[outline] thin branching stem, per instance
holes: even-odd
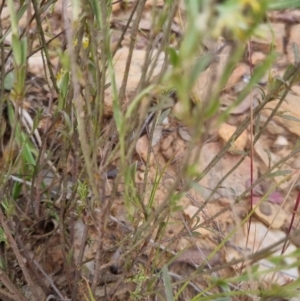
[[[53,86],[57,93],[59,93],[59,90],[56,83],[56,79],[53,71],[52,66],[50,59],[49,52],[47,46],[47,44],[42,26],[40,15],[40,11],[39,9],[37,0],[32,0],[33,5],[35,13],[35,18],[37,22],[37,25],[39,32],[41,40],[41,43],[43,47],[43,51],[45,55],[47,63],[50,76]]]
[[[33,299],[36,301],[40,300],[40,297],[36,290],[36,286],[32,279],[30,274],[27,268],[20,251],[15,240],[12,235],[12,229],[10,229],[8,225],[5,217],[1,208],[0,213],[0,223],[3,229],[9,243],[15,255],[19,265],[28,284],[33,295]],[[15,294],[20,295],[20,293],[16,294],[18,292],[14,291]],[[26,299],[21,297],[20,301],[21,300],[25,300]]]

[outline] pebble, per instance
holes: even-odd
[[[247,132],[245,130],[232,144],[229,151],[231,152],[234,151],[243,151],[246,145],[248,138]],[[228,141],[236,130],[236,127],[224,123],[224,124],[221,125],[218,131],[219,136],[220,136],[225,143]]]
[[[286,138],[283,136],[279,135],[274,143],[276,146],[288,146],[289,143],[288,142],[287,138]]]

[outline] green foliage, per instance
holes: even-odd
[[[284,1],[278,0],[271,0],[273,1],[269,1],[269,8],[272,9],[277,10],[288,9],[292,9],[299,8],[300,6],[300,1],[298,0],[288,0]]]
[[[8,242],[7,243],[7,238],[4,231],[3,232],[3,228],[0,227],[0,242],[3,243],[7,244]],[[3,266],[2,257],[1,260],[0,266]]]
[[[166,267],[163,267],[162,271],[162,275],[164,282],[165,289],[167,300],[168,301],[173,301],[175,300],[173,295],[173,291],[171,282],[171,278]]]
[[[15,213],[15,207],[14,200],[13,200],[6,198],[2,201],[2,203],[1,204],[5,211],[6,216],[9,218],[11,218]],[[14,197],[14,194],[13,195]]]

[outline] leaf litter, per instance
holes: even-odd
[[[286,235],[287,225],[291,217],[291,208],[295,199],[295,194],[290,192],[295,190],[298,177],[299,157],[295,156],[281,165],[280,169],[289,170],[292,176],[282,174],[272,178],[254,189],[253,207],[257,205],[253,216],[254,220],[249,230],[241,223],[250,211],[249,194],[238,203],[234,200],[249,187],[250,160],[247,156],[214,193],[211,201],[205,204],[205,200],[223,177],[243,156],[233,151],[244,151],[250,144],[250,129],[249,128],[232,144],[230,149],[200,182],[180,199],[178,204],[181,210],[171,215],[163,235],[157,245],[161,248],[162,259],[157,261],[157,268],[162,268],[168,261],[170,255],[176,254],[174,262],[169,265],[170,274],[176,281],[176,275],[185,276],[192,274],[199,265],[203,264],[211,268],[251,254],[275,243]],[[189,143],[193,143],[189,130],[183,123],[170,115],[165,123],[155,132],[154,143],[149,130],[138,139],[135,147],[137,165],[136,184],[142,186],[148,172],[145,195],[147,199],[151,193],[158,170],[164,173],[155,193],[154,206],[159,206],[167,196],[169,186],[174,183]],[[255,146],[254,163],[254,178],[256,179],[292,151],[297,142],[300,127],[299,94],[296,89],[290,91],[280,108],[283,114],[274,117]],[[103,239],[105,253],[102,260],[103,265],[114,267],[112,272],[105,270],[100,288],[96,291],[97,300],[104,300],[105,296],[104,290],[111,290],[122,275],[129,245],[118,248],[118,242],[129,237],[134,227],[128,219],[122,194],[125,188],[119,185],[118,192],[110,211],[108,227]],[[248,96],[231,112],[235,125],[225,122],[218,127],[210,129],[215,140],[204,144],[194,143],[196,171],[201,172],[218,153],[232,135],[244,116],[248,116],[252,99]],[[274,67],[280,73],[289,63],[293,63],[292,44],[299,44],[298,16],[279,14],[271,17],[270,27],[275,35],[275,47],[279,55]],[[89,242],[83,253],[82,275],[88,279],[94,272],[94,258],[96,253],[98,226],[101,222],[101,215],[96,213],[93,220],[76,219],[73,236],[73,248],[75,263],[79,259],[85,228],[88,228],[87,238]],[[58,234],[43,240],[42,248],[39,243],[29,242],[27,246],[31,251],[34,257],[48,274],[52,275],[60,289],[64,290],[67,280],[61,272],[64,254],[57,249],[59,242]],[[151,27],[151,1],[148,1],[140,26],[140,32],[129,73],[129,84],[126,91],[126,101],[130,101],[140,80],[147,43],[147,34]],[[249,75],[249,62],[245,61],[239,64],[232,73],[222,94],[221,99],[222,109],[230,106],[245,85],[243,77]],[[118,30],[124,27],[129,16],[133,1],[127,1],[126,7],[122,7],[122,3],[114,3],[111,24],[115,30],[112,36],[112,44],[118,35]],[[113,59],[118,89],[121,85],[128,53],[129,37],[128,33]],[[266,39],[253,39],[252,44],[252,64],[259,64],[268,52],[273,38],[271,31]],[[299,271],[293,268],[283,271],[275,272],[271,278],[261,277],[262,281],[267,285],[274,283],[281,285],[299,278]],[[37,76],[43,76],[44,65],[41,55],[38,53],[28,61],[30,71]],[[197,293],[204,289],[211,283],[204,277],[193,282],[192,288],[182,300],[189,300]],[[105,90],[105,116],[111,119],[113,112],[113,98],[111,88]],[[62,19],[61,5],[57,5],[52,15],[52,30],[55,35],[61,30],[55,21]],[[154,232],[149,248],[142,254],[138,254],[140,264],[147,265],[151,257],[151,242],[154,246]],[[267,119],[278,101],[271,101],[261,113],[261,127]],[[225,247],[220,249],[212,258],[208,257],[224,238],[233,231],[233,235],[228,239]],[[121,300],[134,287],[129,283],[123,283],[123,289],[115,295]],[[195,86],[194,90],[202,96],[206,93],[202,74]],[[114,178],[106,180],[105,189],[108,194],[112,192]],[[259,261],[259,270],[271,269],[272,262]],[[159,73],[164,57],[160,57],[154,71],[153,77]],[[285,254],[293,253],[300,244],[296,242],[290,245]],[[7,27],[8,14],[4,8],[1,16],[3,24]],[[276,188],[264,202],[260,200],[274,185]],[[289,37],[286,37],[285,22],[292,23]],[[224,269],[221,273],[228,277],[235,275],[231,269]],[[180,36],[179,23],[174,21],[173,32]],[[52,53],[51,61],[54,67],[58,65],[57,54]],[[259,90],[255,90],[252,95],[254,107],[259,103],[255,100]],[[236,270],[247,268],[247,264],[234,266]],[[150,148],[149,170],[145,166]],[[80,293],[82,299],[86,289],[82,287]],[[200,226],[194,225],[198,218]],[[287,46],[282,42],[288,38]],[[279,248],[274,255],[280,255]],[[210,74],[204,72],[206,79]],[[57,227],[53,219],[53,228]],[[52,222],[50,218],[45,224]],[[6,40],[9,44],[9,35]],[[222,214],[218,215],[225,208]]]

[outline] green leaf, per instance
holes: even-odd
[[[47,10],[51,5],[56,3],[58,1],[56,0],[50,0],[48,1],[42,6],[40,10],[40,14],[41,14]]]
[[[169,115],[171,111],[171,108],[164,110],[160,115],[157,121],[158,126],[160,124],[162,124],[162,123]]]
[[[254,264],[256,265],[253,265],[251,269],[251,273],[257,273],[259,270],[260,265],[258,264]]]
[[[264,150],[266,153],[268,157],[268,169],[270,169],[271,165],[271,153],[268,149],[264,149]]]
[[[200,238],[202,236],[201,233],[197,232],[198,231],[195,231],[191,232],[191,234],[188,234],[185,236],[190,237],[192,236],[194,238]]]
[[[272,0],[272,3],[270,0],[269,8],[272,10],[280,10],[284,9],[299,8],[300,6],[300,0],[284,0],[286,1],[278,0]]]
[[[125,119],[126,121],[132,118],[135,108],[137,108],[140,103],[144,97],[152,91],[154,87],[154,85],[150,85],[138,94],[129,105],[125,115]],[[117,103],[117,100],[116,101]]]
[[[35,159],[33,155],[31,144],[28,136],[23,132],[22,131],[19,123],[17,123],[16,126],[16,130],[15,139],[17,143],[20,147],[20,151],[19,156],[21,157],[23,165],[23,169],[19,172],[22,174],[26,173],[28,175],[27,180],[31,180],[32,173],[34,168],[33,168],[36,164]],[[21,193],[22,183],[15,183],[12,194],[14,199],[17,199]],[[9,104],[8,107],[8,115],[10,124],[15,124],[14,115],[14,111],[13,106]]]
[[[69,135],[72,135],[74,131],[72,124],[72,122],[69,115],[64,111],[60,111],[61,115],[62,114],[64,118],[64,122],[65,126],[68,131]]]
[[[18,22],[16,13],[15,9],[14,2],[13,0],[8,0],[7,5],[9,10],[11,26],[13,34],[13,36],[16,36],[18,32]]]
[[[70,266],[71,266],[73,254],[73,248],[70,248],[69,252],[68,250],[66,261],[67,259],[67,265]]]
[[[290,170],[278,170],[278,171],[271,173],[270,173],[268,177],[275,178],[273,177],[282,176],[286,176],[291,174],[293,172]]]
[[[260,115],[258,115],[255,121],[255,136],[257,136],[259,132],[261,123],[261,119]]]
[[[274,79],[275,80],[279,81],[279,82],[283,83],[286,88],[289,88],[288,84],[283,78],[279,76],[275,76]]]
[[[4,81],[4,86],[5,90],[11,90],[13,86],[15,77],[14,74],[13,70],[12,72],[10,72],[5,76]]]
[[[162,277],[164,281],[164,285],[167,301],[174,301],[173,291],[171,282],[171,278],[169,274],[168,270],[166,266],[164,266],[162,270]]]
[[[300,61],[299,49],[297,44],[296,43],[292,43],[294,55],[295,57],[295,63],[299,63]]]
[[[212,277],[211,279],[212,283],[216,284],[216,285],[221,287],[223,291],[230,292],[230,290],[231,290],[229,285],[227,281],[225,280],[227,279],[223,279]]]
[[[13,34],[12,37],[12,46],[14,58],[14,60],[17,66],[21,66],[22,60],[22,51],[21,44],[17,35]]]
[[[179,57],[176,50],[172,47],[169,47],[168,50],[170,58],[170,61],[173,66],[174,67],[175,67],[179,66],[180,62]]]
[[[121,132],[124,126],[124,120],[122,112],[119,106],[119,104],[117,100],[115,98],[113,101],[113,116],[119,133]]]
[[[215,101],[210,103],[207,109],[206,109],[204,114],[205,118],[209,118],[215,115],[218,111],[220,105],[220,101],[218,100]]]
[[[17,21],[18,22],[21,18],[23,15],[26,10],[27,12],[27,4],[23,3],[25,4],[21,7],[17,13],[16,17]],[[0,44],[2,44],[10,33],[11,33],[12,29],[12,27],[10,27],[5,33],[0,40]]]
[[[230,153],[238,155],[247,155],[247,152],[240,150],[230,150]]]
[[[21,183],[14,183],[12,190],[12,198],[15,200],[17,200],[19,197],[20,196],[23,184]]]
[[[7,238],[4,231],[2,227],[0,229],[0,242],[5,242],[3,243],[7,244]]]
[[[69,88],[69,81],[70,75],[69,77],[69,72],[63,72],[63,73],[58,82],[57,83],[58,87],[60,90],[60,94],[62,97],[62,99],[65,99],[67,95]],[[63,103],[60,104],[63,106],[59,106],[59,110],[62,110],[64,105]]]
[[[32,131],[36,130],[38,126],[40,121],[42,118],[43,110],[42,108],[38,108],[36,111],[36,115],[33,120],[33,122]]]
[[[21,21],[20,20],[23,16],[24,14],[27,10],[28,5],[25,3],[24,3],[17,13],[16,16],[17,17],[17,21]]]
[[[26,74],[26,70],[25,65],[22,65],[18,68],[17,68],[15,73],[16,77],[16,81],[14,83],[14,87],[16,92],[19,96],[23,94],[24,90]]]
[[[286,115],[278,114],[277,116],[287,120],[298,122],[300,122],[300,119],[296,117],[290,115]]]
[[[27,46],[28,48],[27,42],[27,38],[25,37],[23,37],[20,43],[21,45],[21,65],[25,65],[26,64],[27,52]]]
[[[284,263],[284,261],[282,255],[280,256],[272,256],[268,258],[268,262],[269,260],[270,262],[271,263],[275,266],[279,266],[279,265]]]
[[[93,14],[95,17],[99,28],[101,29],[103,28],[102,23],[103,25],[102,18],[102,17],[100,5],[100,1],[95,0],[91,0],[90,3],[92,8]]]

